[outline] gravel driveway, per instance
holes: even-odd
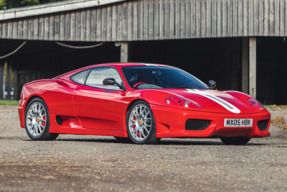
[[[272,136],[268,138],[254,139],[246,146],[227,146],[222,144],[219,139],[163,139],[161,143],[156,145],[138,145],[119,143],[111,137],[64,135],[60,135],[56,141],[39,142],[29,140],[24,129],[20,129],[17,111],[17,107],[2,107],[0,109],[0,191],[287,191],[287,143],[286,132],[276,127],[271,127]],[[276,115],[284,115],[285,111],[275,111],[271,112]]]

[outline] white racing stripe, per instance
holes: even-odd
[[[191,93],[198,94],[207,98],[217,103],[229,111],[233,113],[236,113],[237,114],[241,112],[239,109],[230,103],[216,96],[206,93],[203,92],[199,90],[195,89],[187,89],[187,91]]]
[[[158,66],[156,64],[144,63],[140,63],[145,65],[148,66]]]

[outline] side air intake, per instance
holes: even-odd
[[[257,122],[257,127],[258,125],[259,130],[263,131],[266,130],[269,122],[269,119],[265,119],[267,120],[261,120]]]
[[[192,119],[189,119],[186,121],[185,128],[187,130],[203,130],[205,129],[210,125],[211,121],[209,120]]]

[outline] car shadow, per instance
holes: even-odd
[[[184,139],[185,140],[177,139],[172,139],[168,138],[170,139],[163,139],[155,144],[149,144],[152,145],[196,145],[207,145],[205,146],[212,145],[221,145],[225,146],[225,144],[223,144],[218,138],[218,141],[214,139],[208,140],[209,139],[201,140],[197,140],[192,139],[188,140]],[[108,143],[127,144],[134,144],[131,142],[120,142],[113,138],[109,139],[110,138],[93,138],[89,139],[75,138],[63,138],[55,140],[58,141],[64,141],[81,142]],[[263,143],[251,143],[253,142],[246,144],[246,146],[260,146],[269,145],[271,144]]]
[[[122,143],[124,142],[120,142],[115,139],[111,138],[112,139],[104,138],[97,138],[85,139],[87,138],[83,139],[79,138],[80,139],[76,138],[62,138],[60,139],[56,139],[56,141],[66,141],[81,142],[91,142],[106,143]]]
[[[191,140],[184,140],[177,139],[173,140],[163,140],[158,143],[158,144],[163,145],[207,145],[205,146],[214,145],[221,145],[226,146],[226,145],[222,143],[219,139],[217,140],[195,140],[189,139]],[[263,143],[249,143],[245,145],[248,146],[256,146],[267,145],[269,144]]]

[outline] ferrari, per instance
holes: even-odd
[[[33,140],[55,140],[59,134],[72,134],[113,136],[120,141],[128,141],[138,144],[145,144],[156,143],[162,138],[220,138],[224,144],[233,145],[243,145],[248,143],[251,138],[269,136],[270,114],[257,100],[244,93],[236,91],[221,91],[217,90],[215,81],[210,80],[207,85],[194,76],[176,67],[158,64],[138,63],[110,63],[94,65],[78,69],[53,78],[33,81],[25,84],[22,89],[18,108],[21,127],[26,129],[28,136]]]

